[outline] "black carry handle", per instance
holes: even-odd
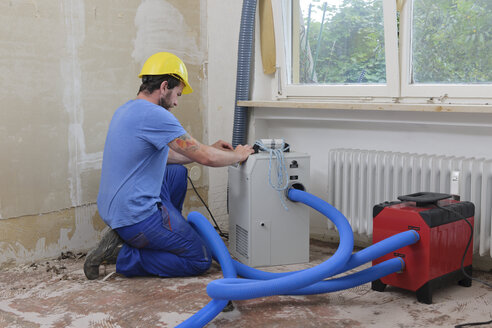
[[[254,154],[259,153],[260,147],[259,145],[255,144],[253,146]],[[290,152],[290,145],[288,143],[284,143],[284,147],[288,149],[283,152]]]
[[[447,199],[452,197],[452,195],[448,194],[441,193],[425,192],[419,192],[411,194],[397,197],[399,200],[403,201],[407,201],[416,202],[416,206],[421,206],[431,204],[436,204],[440,200]]]

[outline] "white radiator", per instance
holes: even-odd
[[[489,254],[492,258],[492,160],[449,156],[354,149],[333,149],[329,151],[328,170],[328,202],[342,212],[350,222],[354,231],[360,234],[372,235],[372,207],[380,202],[397,200],[397,196],[423,191],[458,194],[462,201],[472,201],[475,206],[474,251],[482,256]],[[329,227],[333,229],[333,224],[329,223]],[[460,176],[456,177],[458,171]]]

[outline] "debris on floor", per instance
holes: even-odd
[[[127,278],[115,273],[115,265],[101,266],[99,279],[88,281],[83,272],[84,254],[65,252],[56,259],[12,267],[2,270],[0,277],[0,327],[54,327],[174,327],[198,311],[211,300],[206,293],[206,285],[211,281],[222,277],[220,267],[215,263],[205,276],[166,279],[155,277]],[[371,327],[451,327],[468,322],[487,321],[492,319],[492,289],[474,281],[470,288],[454,285],[439,289],[434,294],[432,305],[418,303],[414,293],[390,286],[382,293],[371,290],[370,284],[334,293],[306,296],[275,296],[243,301],[234,301],[230,311],[221,313],[207,327]],[[311,240],[311,263],[285,266],[270,267],[264,270],[275,272],[290,271],[308,268],[325,261],[335,250],[336,245]],[[492,284],[492,273],[475,271],[473,275]]]

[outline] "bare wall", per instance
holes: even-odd
[[[57,255],[62,251],[86,250],[95,244],[104,225],[97,214],[96,201],[105,135],[114,110],[129,99],[134,98],[139,85],[138,72],[146,58],[156,51],[170,51],[181,57],[187,64],[194,93],[183,98],[175,113],[189,132],[200,140],[204,137],[203,118],[206,112],[202,89],[205,84],[206,41],[204,11],[205,1],[127,0],[112,1],[74,0],[40,1],[12,0],[0,2],[0,181],[0,264],[24,262]],[[204,174],[197,184],[203,188]],[[191,207],[199,205],[189,203]]]
[[[208,106],[207,125],[210,142],[220,139],[232,142],[232,127],[234,114],[237,59],[237,51],[242,5],[242,1],[238,0],[225,1],[219,0],[207,0],[207,23],[208,45]],[[222,230],[228,230],[227,197],[227,168],[214,168],[209,170],[209,205]]]

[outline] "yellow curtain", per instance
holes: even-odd
[[[263,70],[265,74],[271,74],[275,73],[276,67],[276,54],[275,39],[273,19],[273,14],[271,0],[259,0],[259,7],[260,29],[260,42],[262,62],[263,66]]]
[[[396,0],[397,10],[397,11],[401,11],[403,7],[404,3],[404,0]]]

